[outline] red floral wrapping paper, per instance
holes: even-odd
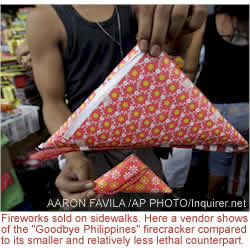
[[[95,181],[96,185],[94,191],[101,194],[115,194],[120,192],[135,193],[171,193],[172,191],[170,187],[169,187],[146,165],[135,155],[131,155],[118,165],[97,179]]]
[[[194,148],[204,150],[231,152],[247,151],[248,143],[241,135],[220,113],[213,105],[176,65],[180,59],[173,60],[163,52],[158,59],[141,52],[137,45],[120,63],[97,90],[93,92],[85,102],[77,109],[57,132],[50,137],[48,141],[40,145],[40,149],[47,149],[35,155],[34,158],[50,158],[62,153],[77,150],[95,150],[140,147],[173,147]]]

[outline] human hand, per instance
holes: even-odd
[[[26,41],[24,42],[16,48],[15,54],[16,52],[17,61],[21,64],[22,64],[28,69],[32,68],[32,61],[30,51],[27,43]]]
[[[202,25],[207,15],[207,7],[203,5],[136,5],[133,9],[138,22],[138,40],[140,49],[145,52],[149,51],[152,56],[159,56],[162,50],[165,50],[167,47],[168,53],[171,53],[171,48],[177,39],[184,34],[191,33],[199,29]]]
[[[56,185],[63,198],[69,200],[88,200],[92,198],[99,198],[102,196],[97,194],[93,191],[95,185],[92,179],[93,177],[93,172],[92,168],[91,161],[81,153],[77,152],[73,152],[65,155],[67,162],[65,167],[58,176],[56,180]]]

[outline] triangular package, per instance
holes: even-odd
[[[129,53],[106,79],[70,117],[54,135],[46,142],[40,145],[40,149],[47,149],[34,156],[34,158],[49,158],[66,152],[80,150],[92,150],[140,147],[173,147],[194,148],[204,150],[231,152],[247,151],[248,142],[241,135],[221,114],[177,66],[175,62],[163,52],[158,58],[152,57],[140,51],[137,45]]]
[[[139,159],[136,155],[132,154],[122,162],[118,165],[104,174],[100,177],[95,180],[96,185],[94,191],[97,193],[109,195],[114,194],[121,192],[130,193],[171,193],[172,191],[161,178],[160,178],[146,165]]]

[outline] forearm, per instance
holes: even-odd
[[[48,102],[47,100],[47,103],[44,103],[43,110],[43,114],[46,125],[50,133],[52,134],[57,131],[64,122],[68,119],[71,114],[71,113],[67,106],[64,102],[54,102],[52,101]],[[74,157],[75,158],[81,158],[85,157],[83,152],[73,152],[65,154],[65,157],[69,159]]]
[[[57,131],[60,126],[66,121],[71,114],[71,113],[67,106],[64,102],[60,102],[54,101],[56,102],[50,101],[48,102],[44,101],[43,110],[43,114],[46,125],[50,133],[52,134]]]

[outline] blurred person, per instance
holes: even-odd
[[[188,54],[193,57],[191,61],[195,64],[191,66],[198,68],[200,51],[203,43],[205,50],[205,56],[201,71],[197,80],[197,85],[200,89],[229,122],[248,140],[249,134],[249,5],[216,5],[214,14],[209,16],[201,29],[195,32]],[[212,198],[216,192],[224,186],[229,175],[232,166],[232,162],[236,156],[241,156],[232,153],[214,152],[209,152],[208,161],[209,174],[208,183],[208,197]],[[193,163],[197,163],[202,152],[194,151],[193,156]]]

